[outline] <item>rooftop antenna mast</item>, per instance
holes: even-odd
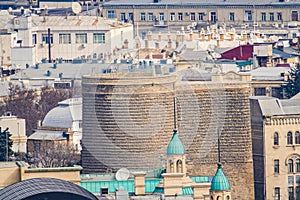
[[[220,147],[220,128],[218,128],[218,163],[221,164],[221,160]]]
[[[174,97],[174,133],[177,132],[176,121],[176,97]]]

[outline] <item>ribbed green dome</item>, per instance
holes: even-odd
[[[183,145],[178,135],[176,130],[174,130],[174,133],[170,142],[167,149],[167,154],[173,154],[180,155],[185,154],[184,146]]]
[[[221,163],[218,163],[218,168],[216,173],[213,179],[212,178],[211,186],[211,190],[216,191],[226,191],[230,190],[230,186],[229,182],[227,178],[223,172]]]

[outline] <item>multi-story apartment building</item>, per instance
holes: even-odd
[[[269,1],[265,0],[253,2],[249,0],[243,1],[239,1],[225,0],[221,1],[217,0],[207,1],[202,0],[198,1],[192,0],[185,1],[177,0],[173,1],[161,0],[143,0],[139,1],[129,0],[123,1],[111,0],[113,1],[104,2],[102,6],[103,10],[103,15],[108,18],[116,18],[122,21],[131,21],[136,26],[141,26],[145,25],[150,26],[167,27],[165,26],[176,27],[191,25],[191,26],[210,24],[243,25],[246,29],[247,26],[273,26],[277,28],[287,26],[297,26],[299,19],[300,0],[293,1],[283,0],[273,0]]]
[[[271,97],[252,97],[250,101],[251,109],[251,119],[252,137],[253,151],[254,173],[255,197],[260,200],[269,199],[273,199],[278,200],[282,199],[296,200],[300,199],[300,156],[299,152],[300,148],[300,111],[299,107],[300,103],[299,93],[298,95],[288,100],[281,100]]]

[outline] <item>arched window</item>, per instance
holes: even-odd
[[[290,132],[288,132],[287,137],[287,144],[292,144],[293,142],[292,133]]]
[[[300,172],[300,159],[298,157],[296,160],[296,172]]]
[[[183,173],[182,165],[182,161],[180,160],[178,160],[177,163],[177,173]]]
[[[299,131],[296,131],[295,134],[295,144],[300,144],[300,136]]]
[[[217,200],[221,200],[221,197],[219,196],[218,195]]]
[[[274,134],[274,145],[279,145],[279,141],[278,134],[276,131]]]
[[[230,196],[228,195],[227,194],[226,200],[230,200]]]
[[[289,173],[293,173],[294,171],[293,161],[294,160],[290,159],[288,161],[288,171]]]

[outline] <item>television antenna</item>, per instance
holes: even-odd
[[[75,13],[76,15],[80,13],[82,9],[80,4],[77,2],[73,2],[72,4],[72,8],[71,6],[73,13]]]

